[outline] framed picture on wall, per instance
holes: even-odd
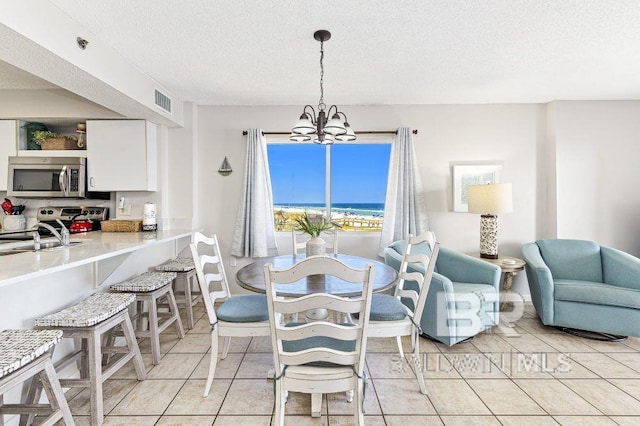
[[[502,169],[502,164],[461,164],[452,166],[453,186],[453,212],[468,212],[467,192],[466,188],[470,185],[474,185],[490,183],[499,183],[499,176]]]

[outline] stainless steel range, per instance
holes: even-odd
[[[60,207],[46,206],[38,209],[36,217],[38,221],[49,224],[57,230],[62,229],[56,219],[59,219],[69,229],[74,221],[82,221],[91,220],[93,224],[92,230],[101,230],[100,221],[109,219],[109,208],[105,207],[77,206]]]

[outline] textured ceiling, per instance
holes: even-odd
[[[343,105],[465,103],[542,102],[557,100],[612,99],[640,99],[640,0],[352,0],[337,1],[319,0],[135,0],[49,0],[181,99],[201,104],[222,105],[296,105],[317,102],[319,95],[319,43],[313,39],[313,31],[326,28],[334,35],[325,45],[325,102]]]

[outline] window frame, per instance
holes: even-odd
[[[392,145],[393,134],[372,134],[358,135],[356,132],[357,138],[355,141],[337,141],[332,144],[326,145],[325,156],[325,214],[327,218],[331,217],[331,149],[332,145],[359,145],[385,144]],[[289,144],[297,145],[312,144],[312,141],[303,142],[293,141],[289,140],[289,134],[278,134],[274,135],[265,135],[266,144],[282,145]]]

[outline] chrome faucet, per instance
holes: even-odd
[[[61,225],[61,229],[59,233],[55,228],[54,229],[51,225],[41,222],[36,223],[30,230],[35,231],[33,235],[34,247],[35,251],[40,249],[40,235],[37,230],[41,227],[46,229],[52,233],[60,242],[64,246],[70,246],[70,235],[69,231],[65,226],[61,220],[57,219],[55,220]]]

